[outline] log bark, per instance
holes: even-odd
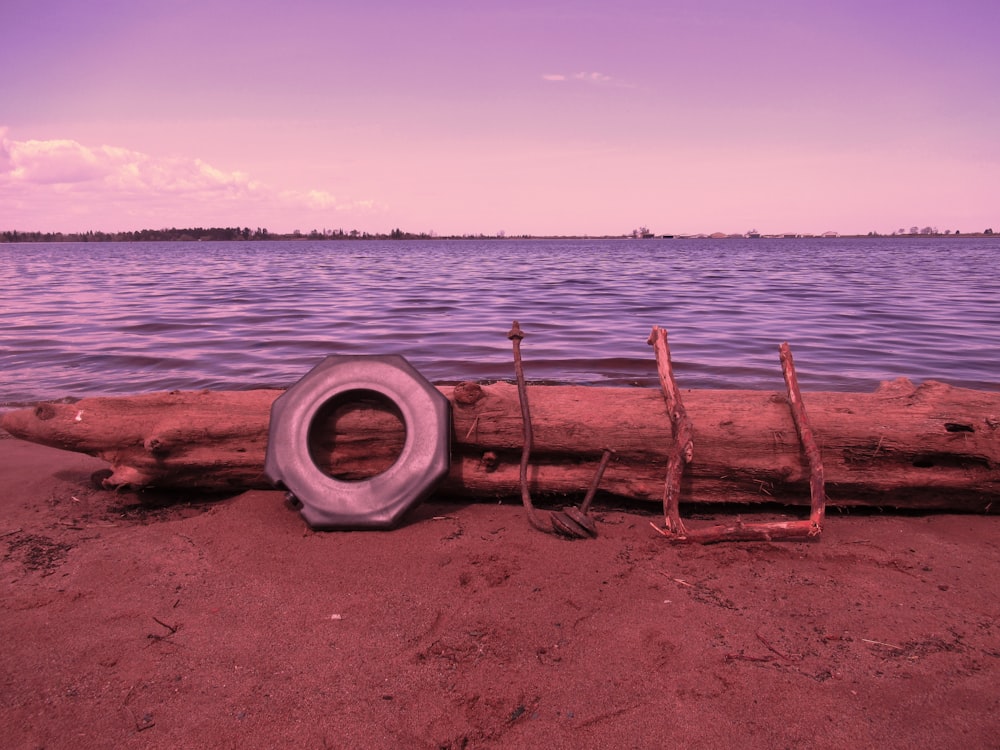
[[[823,457],[828,505],[990,511],[1000,507],[1000,392],[973,391],[930,381],[918,387],[903,379],[885,383],[873,393],[806,392],[813,433]],[[4,414],[0,425],[15,437],[99,457],[111,464],[107,486],[176,487],[229,490],[270,487],[263,473],[270,405],[280,390],[175,392],[53,403]],[[553,498],[582,497],[606,448],[615,451],[601,482],[601,492],[633,501],[661,502],[672,435],[671,422],[661,394],[655,389],[530,385],[534,436],[529,479],[533,495]],[[783,392],[686,390],[683,396],[698,450],[685,472],[680,490],[682,502],[810,505],[810,468],[800,445],[787,399]],[[464,384],[438,387],[453,403],[452,469],[442,491],[471,499],[517,497],[523,433],[516,387],[508,383]],[[397,416],[377,408],[359,408],[318,425],[313,458],[337,477],[364,477],[380,471],[398,454],[404,432]]]

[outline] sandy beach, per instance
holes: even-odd
[[[715,748],[737,742],[748,748],[997,748],[1000,731],[999,516],[831,512],[821,541],[673,547],[649,528],[657,510],[597,508],[600,537],[590,541],[565,542],[530,529],[518,504],[462,504],[433,500],[419,507],[403,527],[391,532],[318,533],[311,531],[279,492],[254,491],[212,500],[187,495],[98,491],[89,478],[104,462],[2,437],[0,463],[4,500],[0,517],[0,633],[0,719],[7,748],[163,747],[444,748],[544,747]]]

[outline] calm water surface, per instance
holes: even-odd
[[[600,385],[657,385],[652,349],[645,342],[654,323],[667,329],[681,387],[784,389],[776,347],[789,341],[804,390],[871,390],[882,380],[903,376],[990,390],[1000,389],[1000,239],[920,239],[447,241],[204,243],[106,243],[0,245],[0,269],[6,282],[0,301],[0,408],[46,399],[178,389],[235,389],[289,386],[327,354],[402,353],[433,382],[514,377],[507,331],[516,318],[527,335],[522,345],[528,379]]]

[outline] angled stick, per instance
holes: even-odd
[[[825,489],[824,470],[821,455],[807,416],[798,383],[791,351],[787,342],[783,342],[778,348],[794,422],[810,468],[810,484],[811,504],[809,536],[820,535],[825,515]]]
[[[685,466],[693,460],[693,424],[685,409],[674,377],[667,338],[667,331],[655,325],[651,332],[648,342],[654,349],[660,383],[672,427],[673,439],[668,455],[667,474],[664,490],[663,502],[666,532],[683,536],[687,533],[679,512],[680,485]]]

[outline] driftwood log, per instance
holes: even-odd
[[[816,442],[823,454],[827,505],[990,511],[1000,507],[1000,393],[962,389],[929,380],[918,387],[901,378],[868,393],[807,392],[803,394]],[[270,407],[280,390],[174,392],[51,403],[5,414],[0,425],[15,437],[99,457],[111,464],[106,486],[179,487],[226,490],[269,487],[263,472]],[[554,499],[579,498],[590,483],[605,449],[615,451],[601,481],[601,491],[625,500],[661,502],[673,432],[662,394],[656,389],[530,385],[534,443],[528,478],[533,494]],[[697,450],[679,485],[682,502],[806,505],[810,504],[810,466],[800,444],[786,394],[760,391],[686,390],[682,395]],[[452,468],[442,492],[474,499],[518,496],[522,425],[516,386],[503,382],[486,385],[471,383],[438,387],[453,404]],[[398,416],[384,404],[359,402],[325,417],[315,426],[309,447],[316,462],[338,478],[364,478],[384,470],[398,454],[406,433]]]

